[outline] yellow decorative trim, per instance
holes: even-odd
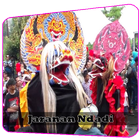
[[[109,136],[110,136],[113,130],[113,128],[112,128],[109,134]]]
[[[28,86],[30,82],[29,82],[24,86],[26,87],[23,87],[19,94],[20,100],[20,106],[21,116],[23,119],[23,127],[28,126],[29,126],[28,121],[28,114],[29,116],[28,108],[27,93]],[[35,75],[34,73],[31,73],[31,79],[33,79]]]
[[[120,107],[116,110],[118,111],[122,108]]]
[[[23,127],[28,126],[29,126],[28,121],[28,113],[29,115],[28,110],[28,106],[27,95],[27,91],[29,83],[29,81],[25,86],[20,92],[20,104],[21,116],[23,119]]]
[[[114,85],[114,83],[109,90],[109,93],[111,91]]]
[[[109,123],[107,123],[104,128],[104,130],[105,130]]]
[[[126,130],[125,128],[122,132],[120,131],[121,134],[124,134]]]
[[[19,94],[20,100],[20,106],[21,116],[23,119],[23,127],[28,126],[29,126],[28,121],[28,114],[29,116],[28,108],[27,93],[28,86],[30,82],[29,82],[24,86],[26,87],[23,87]],[[33,79],[35,75],[33,72],[31,75],[31,79]]]

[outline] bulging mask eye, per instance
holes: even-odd
[[[51,23],[54,25],[52,26],[55,26],[55,22]]]
[[[62,23],[60,21],[59,23],[59,27],[62,27]]]

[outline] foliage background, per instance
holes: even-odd
[[[24,28],[29,17],[27,16],[25,17],[20,17],[9,19],[3,23],[3,58],[5,61],[5,57],[8,53],[10,56],[14,56],[15,59],[17,59],[15,60],[20,59],[20,41],[21,33]],[[8,26],[7,24],[8,21]]]

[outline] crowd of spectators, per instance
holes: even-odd
[[[134,51],[131,51],[129,61],[128,59],[127,63],[121,73],[119,73],[119,74],[122,78],[124,82],[124,86],[126,90],[125,94],[124,109],[124,114],[126,118],[126,122],[128,125],[128,115],[134,115],[134,111],[137,111],[138,97],[138,52]],[[84,78],[82,82],[83,87],[85,91],[89,98],[90,100],[91,98],[92,91],[90,89],[90,85],[91,77],[88,75],[96,66],[93,65],[93,61],[91,59],[87,59],[87,61],[85,65],[85,67],[82,73],[83,73]],[[90,103],[90,101],[86,101],[89,103]],[[126,127],[127,129],[127,124]]]
[[[19,93],[26,84],[31,79],[31,75],[28,71],[24,65],[24,64],[19,61],[15,62],[14,58],[7,55],[5,60],[3,64],[4,64],[3,71],[3,118],[4,128],[8,131],[15,131],[16,125],[18,120],[19,104]],[[138,52],[133,52],[132,51],[129,59],[122,72],[119,74],[122,78],[124,82],[124,87],[126,88],[124,106],[124,114],[126,118],[126,122],[128,125],[128,117],[127,119],[128,114],[133,115],[134,115],[133,110],[137,110],[138,98]],[[88,105],[92,104],[92,101],[91,96],[92,92],[90,89],[91,79],[92,79],[89,74],[92,70],[96,67],[91,59],[87,59],[87,61],[85,65],[85,67],[82,72],[82,76],[81,83],[85,92],[88,96],[89,98],[87,101]],[[27,130],[29,129],[31,128],[27,128]],[[26,127],[25,130],[26,132]]]
[[[18,121],[19,109],[19,93],[21,89],[25,86],[28,81],[30,81],[31,77],[31,75],[26,68],[24,64],[19,61],[18,61],[15,63],[14,57],[9,58],[11,57],[8,55],[6,55],[6,59],[3,63],[3,124],[4,128],[8,131],[15,131],[17,126]]]

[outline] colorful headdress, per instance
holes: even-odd
[[[125,66],[126,63],[129,58],[130,52],[130,42],[127,33],[122,25],[117,21],[114,22],[109,24],[105,26],[97,36],[93,46],[93,51],[95,52],[90,52],[90,53],[93,57],[98,58],[101,60],[99,65],[101,66],[105,65],[106,61],[110,61],[109,60],[111,57],[112,56],[114,60],[114,72],[116,73],[120,73]],[[102,60],[101,58],[102,56]]]
[[[70,50],[73,55],[74,61],[77,69],[77,73],[81,73],[80,72],[84,65],[86,60],[86,46],[84,46],[84,40],[82,30],[80,26],[80,24],[74,12],[62,12],[60,13],[45,14],[39,15],[31,16],[28,21],[25,27],[21,37],[21,55],[23,60],[26,65],[28,70],[35,72],[40,70],[40,64],[41,54],[43,49],[47,43],[57,41],[62,41]]]

